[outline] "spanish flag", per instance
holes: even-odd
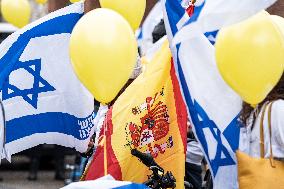
[[[117,100],[113,106],[107,113],[104,125],[101,134],[100,146],[97,149],[93,160],[89,167],[85,180],[92,180],[108,174],[112,175],[116,180],[130,181],[138,183],[143,183],[148,179],[147,175],[151,175],[151,171],[136,158],[131,155],[131,149],[136,149],[142,152],[151,154],[159,165],[166,171],[171,171],[176,179],[177,188],[184,188],[185,159],[186,145],[187,117],[186,108],[181,95],[178,82],[172,62],[170,50],[167,41],[156,54],[150,63],[146,64],[146,67],[139,77],[133,82]]]

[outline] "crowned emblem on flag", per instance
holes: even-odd
[[[189,16],[193,16],[191,15],[195,12],[194,11],[196,0],[183,0],[181,3],[181,5],[186,11],[188,15]]]
[[[144,103],[138,106],[132,108],[132,112],[131,113],[135,116],[139,116],[140,123],[131,122],[127,123],[125,128],[127,144],[125,146],[131,149],[135,148],[147,153],[150,153],[155,159],[160,153],[163,154],[167,148],[173,148],[173,136],[168,136],[170,124],[169,119],[168,109],[163,101],[164,97],[164,87],[162,90],[154,95],[154,97],[147,97]]]

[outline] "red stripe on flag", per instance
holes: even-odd
[[[104,148],[100,146],[98,147],[97,148],[94,157],[90,165],[89,166],[88,171],[84,180],[94,180],[96,179],[104,176]],[[100,162],[102,163],[97,163]]]
[[[109,174],[117,180],[122,180],[122,175],[121,168],[113,150],[111,140],[111,135],[113,134],[113,130],[112,115],[113,108],[110,108],[107,113],[106,120],[105,120],[107,124],[107,129],[105,133],[106,134],[107,138],[106,138],[107,168],[107,173]],[[96,151],[94,158],[91,164],[85,180],[94,180],[104,176],[104,148],[103,146],[99,146]],[[102,128],[101,134],[103,134],[104,132],[104,128]]]
[[[180,134],[183,142],[184,148],[184,153],[186,153],[187,145],[187,125],[188,117],[185,103],[182,96],[180,89],[179,83],[176,75],[175,70],[173,63],[173,59],[172,58],[171,65],[171,69],[170,73],[173,87],[174,93],[175,102],[177,118],[177,122],[179,127]]]

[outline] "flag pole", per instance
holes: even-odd
[[[105,135],[105,139],[104,150],[104,174],[106,177],[107,173],[107,157],[106,148],[107,150],[106,145],[106,137]]]
[[[108,174],[107,171],[107,139],[106,135],[107,125],[108,117],[108,113],[106,113],[106,115],[104,123],[104,175],[106,176]]]
[[[3,154],[3,151],[5,156],[7,156],[4,158],[8,158],[5,150],[6,136],[6,118],[5,109],[2,101],[0,98],[1,111],[2,109],[3,126],[2,124],[3,129],[0,129],[0,137],[1,141],[0,139],[1,144],[0,145],[1,145],[0,148],[1,149],[0,152],[0,157],[2,152]],[[1,156],[0,158],[0,166],[1,164]]]

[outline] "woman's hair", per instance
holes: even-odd
[[[257,108],[259,111],[256,111],[259,113],[264,103],[270,101],[278,100],[279,99],[283,99],[284,101],[284,74],[282,74],[281,78],[277,84],[273,89],[267,96],[258,106]],[[251,114],[254,110],[254,108],[249,104],[245,102],[243,102],[241,114],[240,112],[240,120],[244,126],[248,126],[250,115],[251,117]],[[254,114],[253,117],[252,122],[254,125],[255,120],[258,115],[259,114]]]

